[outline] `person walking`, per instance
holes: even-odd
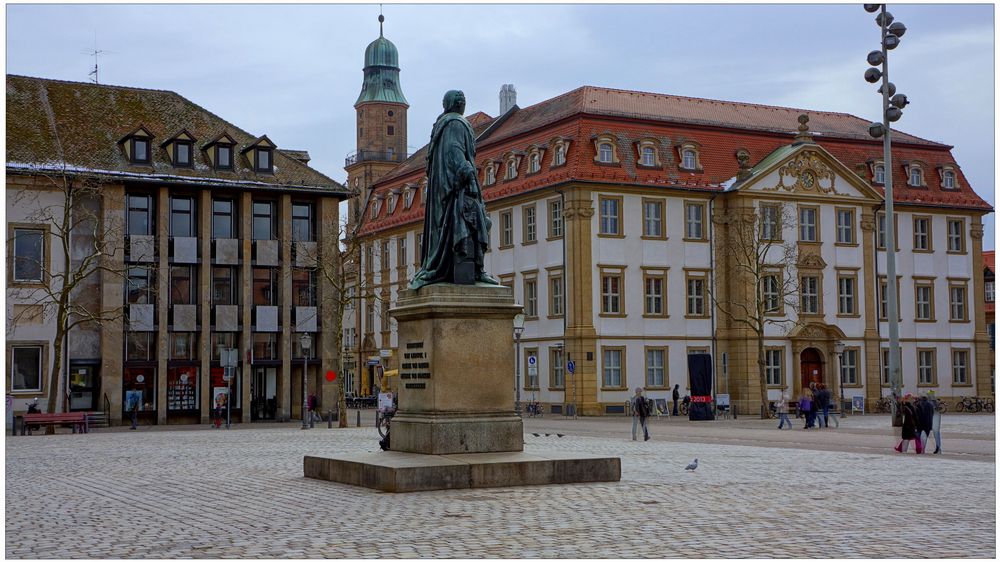
[[[675,384],[672,394],[673,405],[673,409],[672,416],[679,416],[678,403],[680,397],[679,388],[679,384]]]
[[[932,420],[932,430],[935,440],[936,447],[932,454],[941,454],[941,438],[940,434],[941,412],[937,409],[938,405],[938,400],[933,390],[930,393],[929,401],[934,409]]]
[[[787,422],[787,424],[789,429],[794,428],[788,416],[788,412],[789,408],[787,400],[787,396],[783,393],[776,404],[776,409],[779,419],[779,424],[778,429],[781,430]]]
[[[805,416],[805,424],[803,429],[810,429],[813,425],[813,399],[811,389],[804,389],[801,394],[799,401],[799,411],[803,412]]]
[[[648,403],[646,399],[643,395],[643,389],[637,386],[635,393],[631,402],[633,418],[632,431],[632,439],[634,442],[637,438],[637,430],[638,426],[642,427],[644,438],[647,442],[650,438],[647,425],[647,421],[650,411]]]
[[[822,426],[828,428],[829,426],[829,413],[831,408],[832,394],[825,384],[818,385],[820,397],[817,406],[818,410],[822,410]]]
[[[900,453],[905,453],[908,448],[909,442],[916,439],[917,453],[922,452],[922,447],[917,436],[916,412],[911,402],[912,394],[906,394],[903,398],[900,408],[902,419],[902,426],[901,439],[895,450]]]
[[[919,443],[918,452],[922,454],[926,448],[933,428],[933,420],[935,412],[935,407],[926,396],[922,396],[917,402],[915,406],[918,438]]]
[[[130,413],[131,421],[131,425],[130,430],[137,430],[137,414],[139,409],[140,399],[138,395],[134,394],[130,396],[128,406],[128,410]]]

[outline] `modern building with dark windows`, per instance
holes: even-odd
[[[337,371],[341,360],[331,337],[333,288],[316,272],[338,252],[338,239],[317,234],[338,229],[338,204],[347,197],[346,187],[308,166],[308,152],[282,149],[270,138],[249,133],[173,92],[7,76],[7,192],[8,242],[6,385],[18,412],[31,400],[57,393],[57,410],[106,410],[113,424],[127,418],[132,405],[144,423],[207,423],[214,405],[225,404],[230,385],[233,422],[300,418],[303,400],[303,365],[307,365],[307,393],[333,408],[336,382],[328,380],[327,371]],[[220,359],[220,350],[236,349],[237,364],[229,381]],[[57,345],[59,311],[70,311],[67,336]],[[53,386],[52,368],[58,350],[64,355]]]

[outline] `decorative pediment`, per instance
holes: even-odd
[[[839,161],[823,147],[815,143],[802,141],[778,148],[751,168],[743,167],[749,154],[745,152],[736,154],[737,161],[742,165],[735,182],[727,189],[735,191],[756,191],[769,194],[786,196],[797,199],[809,199],[844,198],[863,199],[873,202],[881,201],[884,197],[853,170]]]
[[[790,161],[779,168],[777,174],[777,184],[772,187],[761,188],[765,191],[782,190],[792,192],[809,192],[839,195],[836,189],[837,176],[830,166],[826,164],[817,151],[813,150],[803,150]]]
[[[846,339],[846,336],[840,328],[834,325],[817,322],[808,322],[794,327],[788,334],[789,339],[826,340],[841,340]]]
[[[828,265],[818,253],[800,252],[797,267],[800,269],[823,269]]]

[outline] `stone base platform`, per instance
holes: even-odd
[[[597,482],[615,482],[621,479],[621,459],[616,457],[603,457],[566,453],[538,453],[510,452],[433,455],[387,451],[378,453],[332,457],[304,456],[304,477],[331,481],[391,492],[410,492],[446,489],[458,489]]]

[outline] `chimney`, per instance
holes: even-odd
[[[503,115],[516,105],[516,91],[513,84],[503,84],[499,94],[500,107],[500,111],[499,115]]]

